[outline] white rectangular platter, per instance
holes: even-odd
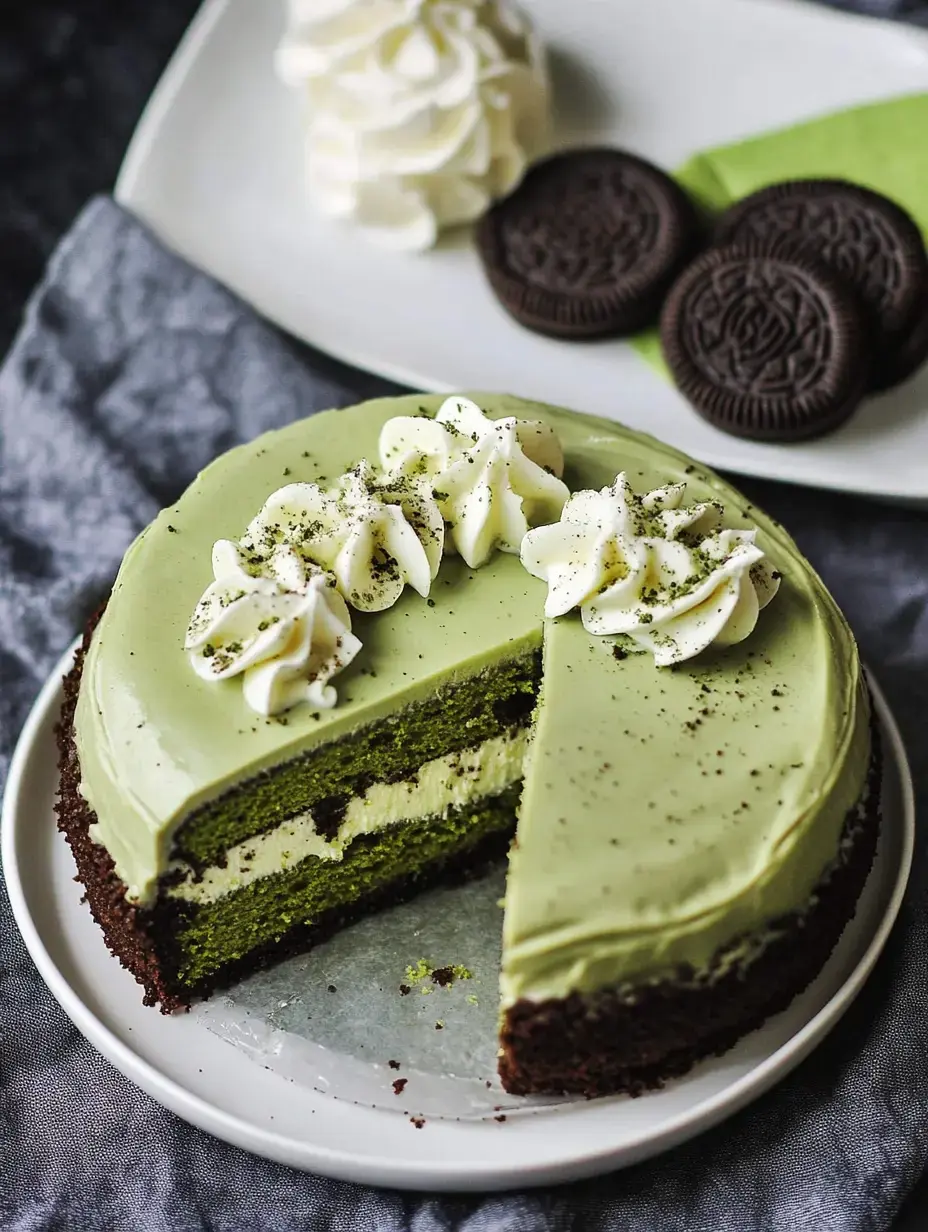
[[[168,68],[135,134],[117,185],[116,198],[147,222],[166,243],[228,285],[285,330],[340,359],[410,386],[434,390],[506,390],[614,418],[662,438],[711,465],[730,471],[928,505],[928,367],[903,387],[868,403],[840,430],[818,441],[787,446],[743,442],[711,428],[624,343],[569,344],[530,334],[506,317],[488,290],[466,233],[421,256],[383,252],[310,211],[303,192],[299,101],[274,79],[272,56],[283,26],[283,4],[270,0],[207,0]],[[694,151],[856,103],[928,88],[928,31],[845,15],[797,0],[529,0],[526,4],[552,53],[559,145],[598,141],[628,147],[671,169]]]

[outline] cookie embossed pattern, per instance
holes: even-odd
[[[774,248],[762,246],[711,249],[690,266],[671,291],[662,314],[662,336],[665,356],[676,382],[698,412],[710,422],[731,433],[756,439],[795,440],[819,435],[837,426],[853,412],[864,392],[870,368],[863,327],[851,292],[826,266],[807,257],[802,250],[781,243]]]
[[[873,389],[884,389],[904,379],[928,357],[928,257],[920,231],[910,216],[887,197],[855,184],[831,180],[808,180],[779,183],[746,197],[726,211],[717,224],[715,239],[721,245],[751,241],[759,245],[788,239],[832,267],[854,288],[862,303],[875,336],[878,354],[871,380]],[[923,353],[913,343],[919,329],[926,335]]]
[[[488,213],[477,230],[477,245],[489,283],[508,312],[528,328],[557,337],[578,339],[631,333],[650,323],[676,274],[697,246],[700,227],[696,210],[682,190],[660,169],[631,154],[611,149],[590,149],[563,154],[534,166],[518,190]]]

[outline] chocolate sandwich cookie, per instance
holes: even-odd
[[[865,315],[849,285],[824,264],[783,243],[768,246],[733,246],[708,250],[689,266],[669,293],[661,316],[661,335],[665,356],[675,381],[697,411],[716,427],[738,436],[767,441],[794,441],[826,433],[848,418],[864,395],[871,370]]]
[[[560,338],[577,339],[632,333],[656,320],[665,292],[699,243],[700,223],[697,211],[683,191],[665,173],[644,160],[618,150],[593,148],[560,154],[534,166],[516,191],[489,211],[477,227],[478,248],[490,285],[507,311],[525,327]]]
[[[872,392],[881,392],[901,383],[916,373],[928,360],[928,291],[910,328],[889,351],[879,357],[870,385]]]
[[[884,387],[905,377],[891,375],[906,370],[905,355],[912,353],[908,340],[919,324],[928,292],[928,255],[917,224],[900,206],[878,193],[843,180],[797,180],[772,185],[737,202],[719,219],[715,237],[721,245],[746,242],[766,243],[787,239],[801,245],[843,275],[853,286],[870,315],[870,325],[875,334],[874,384]]]

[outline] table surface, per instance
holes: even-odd
[[[0,353],[5,352],[18,326],[24,304],[55,245],[87,198],[111,190],[126,146],[146,100],[183,31],[198,7],[198,0],[163,0],[151,5],[126,5],[123,0],[29,0],[28,4],[7,7],[0,20],[0,160],[5,170],[0,206]],[[870,12],[901,12],[928,25],[928,0],[835,0],[835,6]],[[896,1224],[895,1232],[913,1232],[928,1226],[928,1176],[915,1191]]]

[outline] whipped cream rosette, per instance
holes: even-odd
[[[623,472],[610,488],[574,493],[565,504],[560,522],[530,531],[522,543],[521,560],[528,571],[549,584],[544,614],[551,619],[579,606],[584,627],[593,635],[624,634],[651,653],[660,667],[694,657],[712,644],[729,645],[743,640],[753,631],[760,611],[776,594],[780,579],[756,541],[756,531],[721,527],[722,506],[711,501],[682,506],[686,484],[671,484],[640,496],[632,490]]]
[[[415,476],[381,476],[365,460],[342,476],[331,491],[309,483],[290,484],[273,493],[248,528],[242,544],[263,553],[281,541],[293,545],[304,557],[331,571],[343,596],[354,608],[369,612],[381,611],[393,605],[408,584],[425,598],[440,564],[444,540],[444,522],[428,483]]]
[[[560,477],[563,471],[563,454],[557,436],[547,425],[536,421],[520,421],[512,417],[491,420],[469,398],[449,397],[434,418],[398,417],[386,422],[380,436],[381,464],[396,476],[427,477],[448,528],[447,547],[453,547],[472,568],[484,564],[496,549],[517,554],[529,527],[557,519],[570,493]]]
[[[362,645],[352,633],[349,611],[331,576],[303,559],[292,547],[279,543],[266,558],[258,558],[230,540],[218,540],[211,553],[214,579],[199,601],[190,622],[184,644],[194,671],[204,680],[218,681],[241,675],[246,703],[259,714],[272,715],[303,701],[318,709],[332,708],[338,700],[330,679],[354,659]]]
[[[290,26],[276,56],[281,79],[304,92],[306,107],[306,174],[310,196],[324,214],[353,221],[375,240],[397,249],[424,249],[433,244],[441,228],[473,220],[519,183],[529,161],[544,149],[547,126],[548,90],[541,52],[528,21],[502,0],[289,0]]]

